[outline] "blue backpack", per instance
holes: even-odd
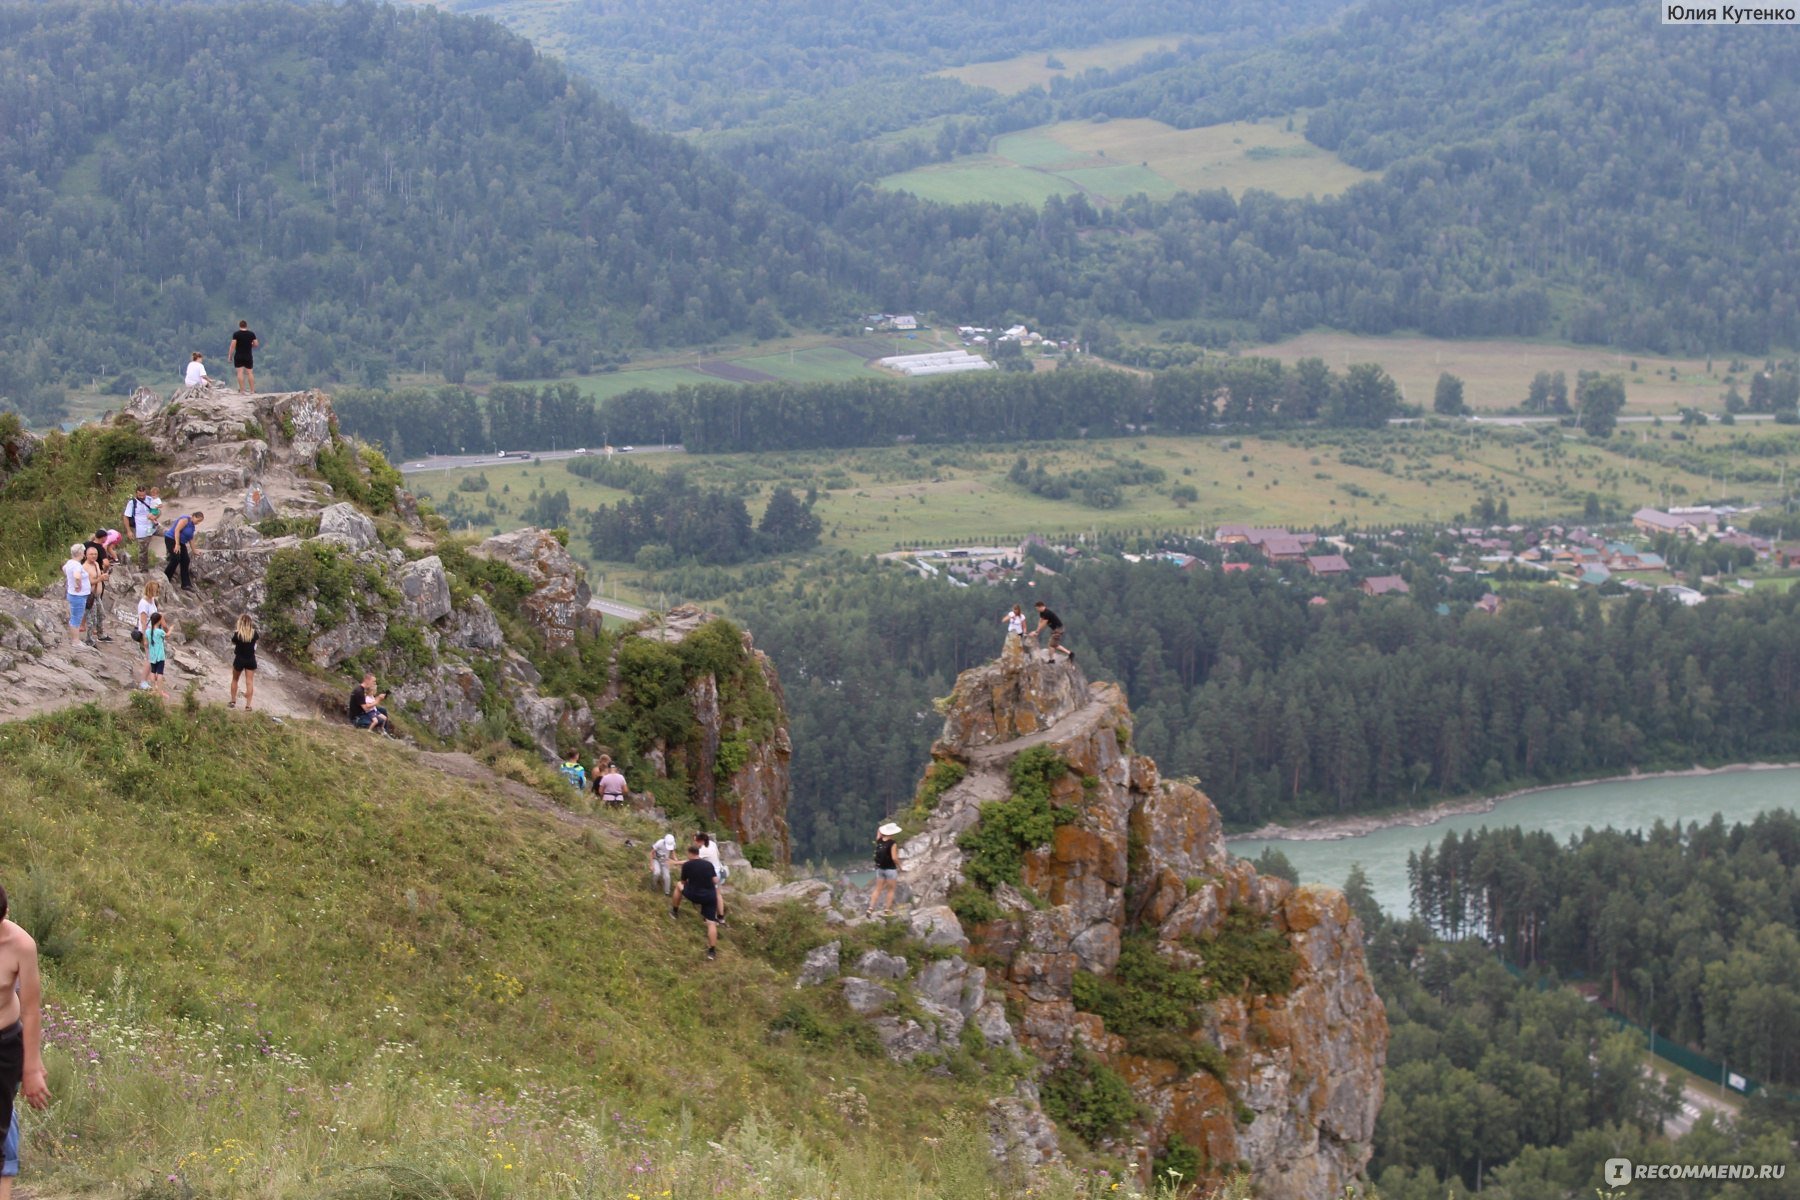
[[[579,763],[564,763],[559,768],[560,772],[578,792],[586,789],[586,773],[584,767]]]

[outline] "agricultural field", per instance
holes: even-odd
[[[1321,357],[1335,370],[1360,362],[1377,362],[1400,384],[1408,402],[1430,407],[1439,373],[1449,372],[1465,382],[1465,401],[1478,412],[1514,409],[1525,399],[1532,377],[1540,371],[1564,372],[1572,395],[1577,373],[1587,370],[1621,374],[1625,379],[1628,413],[1669,415],[1690,405],[1711,412],[1720,411],[1729,380],[1729,360],[1678,358],[1619,352],[1600,347],[1517,340],[1447,339],[1407,336],[1377,337],[1327,332],[1311,332],[1242,352],[1292,362],[1305,357]],[[1747,374],[1737,376],[1740,392],[1748,392]]]
[[[995,138],[990,153],[922,167],[884,179],[883,185],[942,202],[1041,203],[1050,196],[1079,193],[1114,202],[1140,192],[1161,199],[1182,190],[1225,189],[1237,194],[1254,188],[1289,197],[1333,195],[1372,175],[1350,166],[1288,127],[1295,122],[1277,118],[1264,122],[1235,122],[1183,131],[1149,118],[1066,122]]]
[[[1782,488],[1746,469],[1753,460],[1765,477],[1786,459],[1733,453],[1735,439],[1773,439],[1800,466],[1800,436],[1770,427],[1629,427],[1609,444],[1597,445],[1557,429],[1435,425],[1376,432],[1308,431],[1268,438],[1153,438],[995,446],[919,446],[889,449],[709,456],[650,456],[641,461],[658,469],[683,468],[698,482],[742,490],[754,518],[773,487],[817,488],[826,548],[869,554],[922,543],[1013,543],[1029,532],[1052,536],[1107,530],[1209,531],[1224,521],[1365,528],[1424,521],[1448,522],[1486,497],[1506,502],[1514,520],[1579,515],[1592,492],[1612,512],[1731,494],[1748,500],[1774,499]],[[513,528],[538,493],[567,489],[574,510],[614,501],[623,495],[569,475],[559,462],[483,468],[490,491],[474,497],[502,528]],[[1140,465],[1162,471],[1160,481],[1120,487],[1117,507],[1091,508],[1076,499],[1049,500],[1007,480],[1019,455],[1057,477]],[[410,476],[423,495],[456,484]],[[1170,494],[1179,485],[1192,486],[1198,498],[1178,504]],[[569,547],[586,560],[579,533]]]
[[[1089,69],[1109,70],[1131,65],[1154,53],[1174,49],[1183,43],[1195,39],[1172,35],[1116,40],[1084,49],[1029,52],[1009,59],[971,64],[939,71],[938,75],[958,80],[972,87],[988,88],[1003,94],[1016,94],[1034,87],[1047,87],[1056,78],[1078,76]]]
[[[636,389],[662,391],[703,384],[787,381],[801,383],[837,382],[886,375],[866,363],[873,356],[859,340],[827,341],[819,338],[795,339],[792,348],[773,350],[766,344],[751,349],[687,355],[680,362],[669,359],[616,371],[536,383],[570,382],[593,399],[606,399]],[[878,349],[876,353],[893,353],[886,349]]]

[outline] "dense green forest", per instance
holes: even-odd
[[[171,384],[191,348],[222,356],[234,320],[247,317],[261,338],[261,383],[295,386],[337,381],[383,384],[394,371],[430,371],[455,380],[477,367],[516,379],[594,368],[641,344],[690,343],[748,326],[756,305],[815,320],[831,309],[832,253],[804,221],[761,200],[717,160],[635,124],[555,63],[489,21],[355,4],[187,7],[51,4],[0,7],[0,201],[9,234],[0,245],[0,393],[33,415],[52,415],[66,381]]]
[[[1550,965],[1563,975],[1597,980],[1605,997],[1666,1036],[1701,1049],[1753,1078],[1788,1086],[1800,1083],[1800,899],[1800,816],[1779,810],[1728,829],[1720,818],[1641,833],[1591,831],[1565,845],[1546,834],[1501,828],[1447,838],[1408,859],[1414,912],[1431,928],[1451,937],[1478,937],[1520,966]]]
[[[1785,1182],[1659,1181],[1655,1194],[1675,1200],[1758,1200],[1791,1194],[1791,1182],[1800,1165],[1793,1143],[1797,1111],[1780,1097],[1764,1091],[1746,1102],[1740,1115],[1726,1124],[1706,1119],[1674,1141],[1663,1138],[1660,1121],[1673,1110],[1673,1093],[1643,1072],[1645,1038],[1619,1028],[1549,971],[1514,977],[1480,944],[1436,941],[1418,921],[1398,922],[1365,915],[1371,966],[1391,1027],[1384,1104],[1377,1124],[1371,1175],[1383,1200],[1460,1200],[1476,1192],[1492,1200],[1560,1200],[1592,1194],[1606,1160],[1620,1155],[1640,1162],[1693,1163],[1749,1162],[1785,1165]]]
[[[1314,423],[1342,427],[1376,428],[1403,412],[1398,386],[1380,367],[1360,363],[1339,374],[1314,357],[1290,367],[1270,358],[1215,359],[1145,377],[1108,369],[975,373],[909,383],[876,380],[813,384],[700,385],[663,392],[635,390],[598,402],[587,402],[573,386],[494,387],[484,402],[471,391],[454,387],[343,392],[334,402],[343,431],[378,444],[395,460],[443,450],[546,447],[554,445],[678,442],[694,453],[884,446],[900,442],[1011,441],[1152,431],[1169,434],[1204,433],[1224,426],[1249,429]]]
[[[1326,607],[1307,603],[1317,585],[1264,571],[1234,574],[1101,559],[1013,588],[956,589],[875,564],[846,562],[803,583],[738,591],[728,604],[780,666],[794,720],[792,824],[800,856],[851,853],[872,819],[904,806],[941,724],[930,701],[949,692],[956,673],[999,652],[999,613],[1014,601],[1045,597],[1064,619],[1086,670],[1124,685],[1135,713],[1134,744],[1172,775],[1195,775],[1229,821],[1239,825],[1427,803],[1441,796],[1648,767],[1793,755],[1800,747],[1800,593],[1764,594],[1691,608],[1641,595],[1603,602],[1594,595],[1531,590],[1491,617],[1452,597],[1448,617],[1434,611],[1443,595],[1422,572],[1412,596],[1374,599],[1340,588]]]

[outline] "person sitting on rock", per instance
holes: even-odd
[[[184,378],[184,385],[189,388],[214,386],[208,376],[203,361],[204,357],[201,352],[194,351],[186,368]]]
[[[888,822],[878,827],[873,856],[875,877],[865,917],[874,917],[885,893],[886,904],[880,908],[883,915],[891,911],[897,897],[899,848],[894,838],[903,831],[898,823]]]
[[[375,692],[376,682],[374,673],[367,673],[352,691],[348,708],[351,721],[357,728],[368,729],[387,736],[392,737],[389,715],[381,704],[387,694]]]

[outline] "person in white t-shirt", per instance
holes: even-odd
[[[191,388],[211,385],[203,361],[203,354],[199,352],[193,352],[190,362],[187,366],[184,379],[185,386]]]
[[[672,895],[671,861],[676,845],[676,838],[672,831],[668,831],[652,845],[650,863],[653,879],[653,885],[659,882],[665,895]]]
[[[86,614],[86,608],[92,589],[92,580],[84,563],[85,547],[79,543],[72,546],[70,559],[64,563],[64,571],[69,612],[69,639],[71,647],[78,645]]]
[[[129,535],[138,545],[138,566],[146,569],[152,561],[152,540],[158,531],[156,514],[147,496],[146,488],[140,484],[135,489],[134,496],[125,506],[123,514],[128,524]]]

